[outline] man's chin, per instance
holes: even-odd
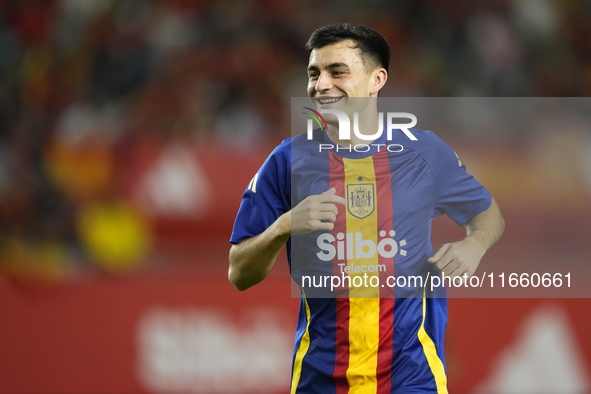
[[[324,113],[322,115],[329,126],[333,126],[338,128],[339,122],[337,116],[337,115],[330,113]],[[327,109],[333,109],[331,108],[326,108]],[[321,109],[325,109],[325,108],[321,108]],[[318,109],[319,111],[321,110],[319,109]],[[338,109],[340,108],[335,108]]]

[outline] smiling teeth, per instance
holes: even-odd
[[[322,104],[327,104],[336,102],[340,100],[342,98],[335,98],[331,99],[318,99],[318,101]]]

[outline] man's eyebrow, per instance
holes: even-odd
[[[337,63],[333,63],[328,66],[327,68],[336,68],[340,67],[345,68],[349,68],[349,67],[346,63],[338,62]]]
[[[337,67],[345,68],[349,68],[349,66],[345,63],[340,62],[336,62],[329,65],[325,68],[331,69],[329,68],[339,68]],[[318,71],[319,69],[317,66],[313,65],[309,65],[307,68],[308,71]]]

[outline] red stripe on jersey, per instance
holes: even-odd
[[[391,389],[392,358],[393,352],[393,321],[394,299],[394,287],[383,286],[380,290],[380,312],[379,339],[376,376],[377,380],[378,394],[385,393],[390,393]],[[377,194],[376,198],[378,222],[378,240],[391,236],[389,232],[393,230],[392,193],[391,176],[387,151],[384,146],[381,151],[374,155],[374,169],[376,178]],[[394,277],[394,266],[392,258],[388,259],[379,255],[379,265],[386,265],[386,272],[380,272],[380,283],[385,285],[388,277]]]
[[[346,373],[349,366],[349,299],[348,288],[344,287],[338,290],[340,291],[336,300],[336,332],[335,345],[336,349],[335,366],[333,375],[336,385],[336,394],[345,394],[349,392],[349,387]],[[329,154],[329,186],[336,189],[336,195],[347,198],[345,190],[345,176],[343,160],[330,151]],[[339,232],[346,234],[346,211],[347,207],[343,205],[337,204],[338,212],[332,234],[335,238]],[[333,275],[341,277],[340,268],[336,265],[336,258],[333,264]]]

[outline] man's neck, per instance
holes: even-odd
[[[350,120],[350,139],[341,140],[339,137],[339,131],[338,127],[332,124],[329,124],[327,134],[330,139],[335,143],[341,146],[348,147],[353,147],[357,145],[370,145],[375,140],[366,140],[358,137],[354,130],[355,126],[353,115],[351,113]],[[380,124],[377,111],[373,110],[370,115],[359,114],[358,125],[360,134],[365,135],[375,135],[380,127],[380,129],[384,126]]]

